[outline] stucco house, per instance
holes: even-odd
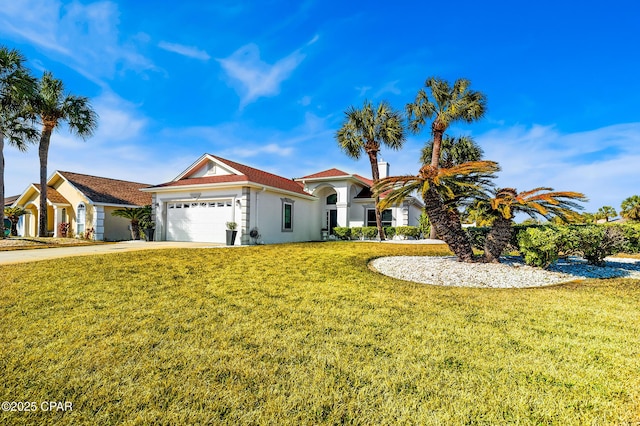
[[[235,241],[237,245],[250,244],[250,230],[257,228],[264,243],[302,242],[321,239],[323,230],[330,232],[335,226],[375,226],[374,203],[371,192],[372,181],[356,174],[351,174],[335,169],[326,170],[296,179],[289,179],[210,154],[204,154],[172,181],[140,190],[152,196],[151,204],[156,223],[155,240],[225,243],[226,222],[238,223],[239,238]],[[417,225],[422,206],[419,200],[411,198],[401,204],[394,206],[383,213],[383,225],[388,226]],[[383,162],[379,164],[383,177],[389,174],[389,165]]]
[[[111,215],[114,210],[126,207],[140,207],[151,203],[151,194],[139,190],[150,185],[146,184],[56,170],[47,181],[47,229],[50,236],[59,237],[60,223],[68,223],[73,235],[82,235],[92,229],[92,238],[96,240],[113,241],[130,239],[129,220]],[[21,217],[21,221],[18,226],[18,233],[22,236],[36,236],[38,232],[40,197],[40,184],[32,184],[13,202],[13,206],[20,206],[26,210],[27,214]]]

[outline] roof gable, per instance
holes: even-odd
[[[61,194],[57,190],[51,186],[47,186],[47,199],[50,203],[55,204],[63,204],[70,205],[69,201]],[[41,185],[33,183],[33,185],[40,194],[41,192]]]
[[[285,178],[271,173],[213,155],[205,154],[175,179],[173,181],[154,186],[153,188],[177,187],[191,185],[198,185],[234,183],[253,183],[308,196],[310,195],[303,190],[303,186],[294,180]]]

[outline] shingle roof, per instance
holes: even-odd
[[[68,200],[57,191],[57,190],[50,186],[47,186],[47,199],[51,202],[57,204],[70,204]],[[41,192],[41,185],[39,184],[34,184],[36,183],[32,184],[35,186],[39,193]]]
[[[299,180],[318,179],[336,177],[346,177],[344,178],[352,177],[356,178],[364,184],[369,186],[373,186],[373,181],[360,175],[356,174],[350,174],[341,170],[334,168],[330,169],[319,172],[299,178],[297,179]]]
[[[5,197],[4,200],[4,207],[12,205],[20,196],[21,195],[16,195],[14,196]]]
[[[211,157],[225,164],[241,173],[240,175],[229,175],[209,176],[194,178],[186,178],[154,186],[154,188],[193,185],[197,185],[238,182],[249,182],[272,187],[308,196],[309,194],[304,191],[302,185],[292,180],[226,159],[216,156],[211,155]]]
[[[64,171],[57,171],[77,189],[90,199],[93,203],[116,204],[144,206],[151,203],[151,194],[139,190],[151,186],[147,184],[94,176]]]
[[[322,178],[333,177],[350,176],[350,174],[335,168],[331,168],[333,169],[330,169],[319,172],[299,178],[300,179],[307,179]]]

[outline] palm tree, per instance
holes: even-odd
[[[478,161],[482,158],[483,152],[479,145],[469,136],[463,136],[458,138],[454,138],[449,136],[444,136],[441,145],[439,167],[449,168],[469,161]],[[433,138],[421,151],[421,164],[430,164],[433,154],[433,149],[435,144]],[[429,238],[433,239],[437,238],[436,227],[431,227]],[[451,208],[457,208],[457,206],[451,206]]]
[[[452,88],[447,81],[434,77],[429,77],[424,84],[429,89],[431,97],[423,88],[419,90],[414,102],[406,105],[406,110],[410,130],[415,133],[419,132],[426,123],[427,119],[433,118],[431,128],[433,139],[433,145],[431,161],[431,166],[435,168],[439,167],[444,132],[454,122],[463,121],[469,123],[476,121],[484,116],[486,109],[486,98],[484,94],[469,89],[470,81],[465,79],[457,79]]]
[[[610,218],[613,218],[617,216],[617,213],[615,209],[611,206],[603,206],[598,209],[596,216],[599,219],[605,219],[606,222],[609,222]]]
[[[395,110],[385,101],[380,102],[376,108],[366,100],[361,110],[351,106],[345,113],[346,117],[341,128],[336,132],[336,139],[342,150],[351,158],[359,159],[363,151],[367,154],[370,162],[374,186],[379,180],[378,155],[381,147],[381,143],[390,148],[396,150],[401,148],[406,138],[405,126],[402,114]],[[385,237],[382,226],[379,194],[375,196],[375,215],[379,238],[384,241]]]
[[[22,215],[26,214],[26,210],[20,207],[4,207],[4,216],[8,218],[11,223],[11,229],[10,236],[17,236],[17,226],[19,219]]]
[[[576,201],[585,202],[586,198],[583,193],[573,192],[555,192],[552,188],[541,187],[518,193],[515,189],[511,188],[496,189],[494,198],[484,200],[490,208],[490,213],[493,217],[492,227],[485,241],[483,262],[499,262],[499,258],[511,239],[513,221],[516,213],[521,212],[533,217],[540,215],[548,219],[556,216],[566,220],[574,215],[576,210],[583,209]]]
[[[400,202],[417,191],[423,198],[425,205],[425,210],[430,219],[431,224],[460,261],[474,262],[472,247],[467,234],[462,228],[459,214],[456,208],[448,208],[447,202],[457,206],[462,199],[470,199],[480,196],[499,168],[498,163],[491,161],[475,161],[465,163],[448,168],[435,168],[429,164],[422,167],[417,176],[410,175],[404,176],[390,177],[380,180],[373,188],[376,194],[389,191],[380,204],[381,208]]]
[[[22,54],[16,50],[0,46],[0,201],[4,200],[5,196],[4,189],[4,173],[5,165],[3,149],[6,137],[9,145],[13,146],[22,151],[26,151],[27,143],[32,141],[37,137],[37,133],[33,127],[29,126],[22,113],[23,108],[28,99],[35,94],[35,80],[24,66],[26,60]],[[4,210],[0,208],[0,238],[4,238]]]
[[[138,208],[134,208],[126,207],[119,209],[115,210],[111,213],[113,216],[122,217],[130,220],[131,224],[130,231],[131,229],[132,240],[140,240],[140,221],[145,219],[148,214],[148,209],[144,207]]]
[[[636,221],[640,221],[640,196],[636,195],[627,198],[622,202],[620,215],[625,218]]]
[[[486,98],[484,94],[469,89],[470,81],[465,79],[457,79],[452,88],[447,81],[434,77],[429,77],[424,84],[429,90],[431,98],[425,89],[420,89],[414,102],[406,105],[409,129],[416,134],[423,128],[428,119],[434,118],[431,124],[432,141],[431,158],[430,165],[437,169],[441,163],[441,155],[444,133],[453,122],[463,121],[469,123],[478,120],[484,116],[486,109]],[[430,238],[437,237],[436,227],[432,227]],[[424,157],[423,163],[427,162]]]
[[[470,136],[464,136],[456,138],[446,135],[442,138],[439,166],[446,168],[461,164],[465,162],[481,160],[484,153],[480,146]],[[421,164],[429,164],[432,158],[434,143],[433,138],[427,145],[422,148],[421,153]]]
[[[88,98],[64,93],[64,86],[62,81],[54,78],[50,72],[45,72],[38,86],[38,96],[32,106],[32,111],[41,120],[42,128],[39,146],[40,170],[40,189],[39,236],[43,237],[47,236],[47,207],[46,203],[47,181],[47,171],[48,153],[52,132],[63,123],[67,124],[70,132],[85,140],[92,135],[97,126],[97,115],[91,106]]]

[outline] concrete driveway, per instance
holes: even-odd
[[[179,248],[213,248],[226,247],[223,245],[212,243],[176,242],[165,242],[128,241],[119,243],[83,246],[75,247],[71,246],[55,248],[35,249],[30,249],[7,251],[0,251],[0,265],[22,263],[43,260],[77,256],[92,255],[154,249]]]

